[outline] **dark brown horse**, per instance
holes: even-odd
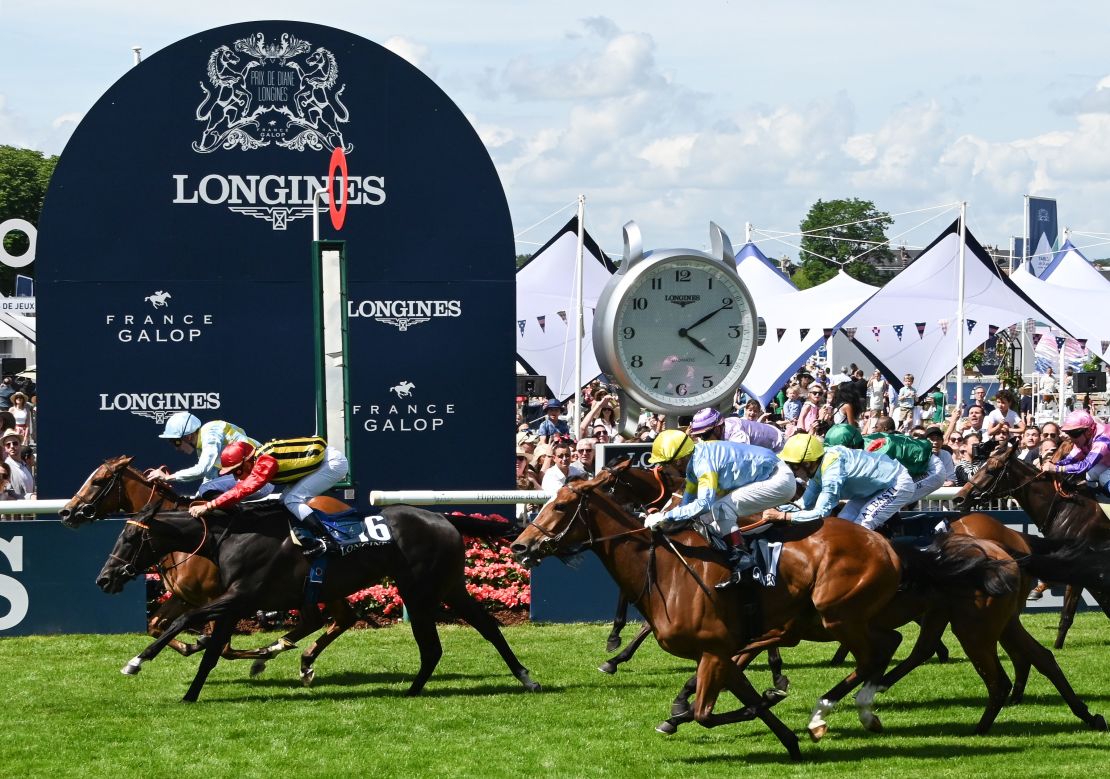
[[[915,619],[923,625],[910,655],[884,676],[880,684],[884,691],[930,657],[946,626],[950,624],[988,690],[988,703],[976,727],[976,733],[988,732],[1012,688],[998,657],[997,647],[1000,642],[1012,658],[1019,686],[1014,686],[1015,701],[1020,700],[1031,664],[1052,681],[1073,713],[1091,728],[1102,730],[1107,726],[1100,715],[1094,715],[1075,694],[1051,653],[1035,641],[1020,623],[1019,615],[1030,587],[1029,575],[1022,571],[1022,587],[986,592],[964,581],[933,583],[929,586],[902,588],[878,616],[882,625],[897,629]],[[1024,538],[986,515],[971,515],[954,524],[953,533],[978,540],[977,549],[1015,577],[1019,569],[1009,550],[1019,550],[1023,565],[1035,568],[1048,575],[1059,575],[1066,570],[1073,576],[1090,568],[1091,556],[1076,560],[1072,550],[1047,550],[1035,555]],[[616,482],[628,486],[612,490],[615,496],[632,499],[643,494],[645,500],[655,500],[657,482],[667,477],[665,468],[650,473],[638,468],[623,471]],[[675,700],[673,716],[658,728],[668,734],[690,718],[687,700],[695,690],[696,676]],[[896,549],[905,562],[913,563],[912,550],[899,543]],[[1106,566],[1097,564],[1092,576],[1100,574]]]
[[[1110,522],[1086,487],[1070,484],[1065,474],[1043,474],[1038,468],[1019,459],[1016,446],[1004,445],[996,448],[979,470],[960,492],[956,500],[969,508],[979,501],[1012,496],[1046,538],[1081,541],[1092,546],[1101,546],[1110,541]],[[1060,649],[1072,624],[1083,587],[1068,582],[1054,647]],[[1105,613],[1110,617],[1110,587],[1093,583],[1088,588]]]
[[[79,490],[59,512],[62,523],[68,527],[75,527],[118,513],[134,514],[155,499],[161,500],[166,508],[186,509],[192,499],[178,495],[167,483],[148,479],[131,465],[133,457],[119,456],[108,460],[93,471]],[[171,552],[157,564],[164,585],[171,594],[147,621],[148,634],[157,639],[169,624],[190,610],[205,605],[226,591],[215,564],[205,556],[180,552]],[[323,650],[358,620],[356,613],[344,597],[327,603],[327,611],[333,620],[325,634],[303,652],[301,667],[301,680],[308,686],[314,679],[313,664]],[[320,628],[317,621],[299,619],[295,628],[268,647],[237,651],[228,642],[220,655],[228,660],[252,659],[251,676],[257,675],[265,669],[266,662],[282,652],[296,647],[296,642]],[[192,645],[173,638],[168,646],[186,657],[206,648],[207,639],[203,635]],[[312,499],[308,505],[327,512],[337,512],[346,507],[338,501],[325,496]]]
[[[605,471],[595,479],[564,487],[512,546],[520,561],[532,565],[545,556],[589,548],[595,552],[625,593],[636,593],[635,604],[649,622],[662,649],[697,662],[696,697],[691,717],[707,728],[751,717],[749,709],[717,715],[713,710],[720,692],[727,688],[767,723],[790,751],[792,735],[784,741],[778,720],[764,707],[742,670],[758,652],[773,646],[794,646],[802,640],[832,640],[847,644],[858,666],[819,700],[809,724],[810,736],[819,740],[828,730],[825,717],[842,697],[862,682],[865,686],[856,699],[861,722],[870,730],[882,730],[871,706],[882,674],[901,637],[876,619],[895,594],[901,578],[901,564],[884,538],[848,521],[829,518],[784,529],[778,586],[761,590],[760,598],[766,629],[749,636],[742,605],[733,594],[713,589],[729,572],[723,560],[698,533],[688,529],[667,537],[648,531],[605,489],[625,472],[624,466]],[[920,560],[923,569],[935,580],[1000,575],[1000,588],[1005,590],[1005,576],[976,548],[972,554],[951,553]]]

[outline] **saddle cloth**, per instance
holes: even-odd
[[[392,542],[392,533],[384,517],[379,515],[363,516],[356,508],[335,514],[327,514],[317,513],[321,523],[333,540],[338,544],[340,554],[345,555],[363,547],[384,545]]]

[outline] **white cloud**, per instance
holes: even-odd
[[[429,48],[403,36],[392,36],[381,44],[386,48],[404,59],[430,77],[434,78],[437,69],[429,62],[428,56]]]

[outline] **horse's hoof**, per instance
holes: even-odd
[[[764,691],[762,695],[764,702],[770,707],[775,705],[788,697],[788,693],[784,690],[776,688],[771,688]]]
[[[139,674],[141,670],[141,662],[137,662],[132,660],[119,670],[121,674],[134,676]]]
[[[606,674],[611,675],[615,674],[617,671],[617,665],[609,661],[607,661],[598,667],[598,670]]]
[[[300,672],[300,676],[303,687],[311,687],[314,680],[315,674],[314,668],[310,666]]]
[[[788,677],[784,675],[777,677],[774,681],[774,688],[779,691],[785,694],[789,688],[790,681]]]
[[[194,704],[197,702],[197,698],[191,698],[185,695],[180,702],[184,704]]]
[[[822,724],[821,725],[810,727],[809,730],[810,737],[813,742],[818,742],[828,733],[828,724]]]
[[[655,730],[660,733],[666,735],[674,735],[677,731],[677,726],[668,721],[664,721],[656,726]]]
[[[614,652],[622,645],[622,641],[620,637],[611,637],[607,640],[606,647],[606,652]]]
[[[1107,731],[1107,723],[1103,716],[1096,713],[1089,723],[1090,728],[1097,731],[1103,732]]]
[[[531,692],[535,692],[537,693],[542,691],[541,685],[538,683],[530,681],[524,685],[526,691]]]
[[[252,664],[250,668],[250,677],[254,678],[262,674],[265,670],[267,661],[262,659],[257,659]]]
[[[872,715],[867,722],[864,723],[865,729],[873,733],[879,733],[883,732],[883,726],[878,716]]]
[[[1011,695],[1009,702],[1010,705],[1017,705],[1023,703],[1023,692],[1016,692]]]

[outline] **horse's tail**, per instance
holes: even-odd
[[[910,543],[894,543],[895,548],[902,562],[904,579],[911,584],[939,586],[963,586],[982,590],[992,596],[1004,596],[1016,591],[1019,584],[1019,570],[1017,565],[1009,556],[1002,559],[991,557],[978,539],[954,534],[941,534],[927,547],[921,550]]]
[[[1020,567],[1043,581],[1078,585],[1096,592],[1106,591],[1110,582],[1110,545],[1091,546],[1088,542],[1071,539],[1050,539],[1030,536],[1027,540],[1031,549],[1029,554],[1011,552]]]
[[[497,515],[481,516],[452,513],[442,515],[465,536],[490,539],[503,538],[517,535],[520,529],[507,519]]]

